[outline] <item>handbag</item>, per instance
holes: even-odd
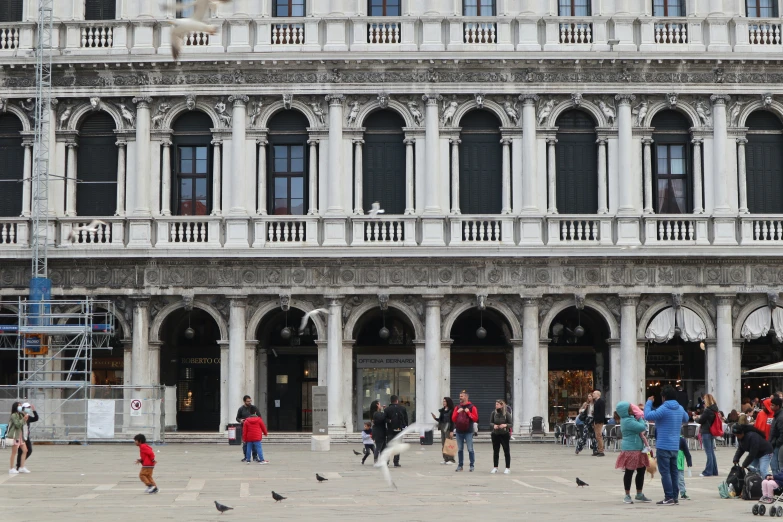
[[[458,449],[456,440],[452,438],[447,438],[444,443],[443,450],[443,456],[454,457],[457,455]]]
[[[646,466],[646,470],[651,476],[652,479],[657,471],[658,471],[657,460],[650,452],[650,455],[648,459],[649,461],[648,465]]]
[[[710,427],[710,434],[715,437],[720,437],[724,435],[723,428],[723,422],[719,415],[716,413],[713,421]]]

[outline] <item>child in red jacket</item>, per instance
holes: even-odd
[[[253,452],[257,454],[261,464],[270,464],[264,459],[263,455],[261,442],[263,435],[268,435],[267,429],[263,421],[260,416],[259,410],[254,405],[250,409],[250,416],[246,418],[242,426],[242,439],[246,446],[246,460],[249,465],[252,461],[251,457]]]
[[[146,437],[142,434],[137,434],[134,438],[135,445],[139,447],[140,453],[140,458],[136,460],[136,464],[141,464],[142,468],[139,474],[140,480],[147,486],[146,493],[153,494],[159,491],[155,482],[152,476],[156,462],[154,450],[150,446],[146,444]]]

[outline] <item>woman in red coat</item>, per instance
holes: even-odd
[[[268,435],[267,429],[263,421],[260,416],[259,410],[254,405],[250,409],[250,416],[245,419],[242,428],[242,439],[246,444],[246,460],[249,465],[252,461],[251,457],[254,452],[258,455],[261,465],[270,463],[264,459],[263,455],[261,442],[263,435]]]

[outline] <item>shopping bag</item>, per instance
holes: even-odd
[[[447,438],[445,441],[443,449],[443,455],[452,457],[456,456],[458,451],[457,448],[457,443],[455,439]]]

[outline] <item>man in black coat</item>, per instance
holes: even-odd
[[[771,467],[774,473],[783,468],[780,464],[780,459],[783,458],[783,451],[779,451],[783,444],[783,399],[775,395],[771,401],[771,409],[774,415],[768,441],[773,445],[773,457],[771,461]]]
[[[28,415],[27,423],[23,431],[23,437],[27,450],[27,454],[26,459],[29,459],[33,449],[30,433],[30,423],[39,421],[39,417],[33,405],[29,403],[22,403],[23,413]],[[22,450],[20,446],[17,455],[16,469],[19,470],[21,465]]]
[[[390,399],[391,404],[385,408],[384,413],[385,413],[387,429],[387,442],[399,435],[404,428],[408,426],[408,417],[406,408],[399,404],[398,396],[392,395]],[[400,455],[396,454],[393,459],[394,467],[400,467]]]
[[[606,419],[606,404],[601,392],[597,390],[593,392],[594,406],[593,416],[595,436],[597,444],[597,448],[594,448],[593,456],[604,457],[604,442],[602,432]]]
[[[239,409],[237,413],[236,417],[237,423],[244,424],[245,419],[251,416],[251,409],[254,408],[251,397],[248,395],[243,396],[243,405]],[[246,462],[244,455],[246,455],[245,448],[246,450],[246,443],[242,442],[242,447],[243,457],[242,462]],[[254,448],[253,452],[252,457],[255,462],[261,462]]]

